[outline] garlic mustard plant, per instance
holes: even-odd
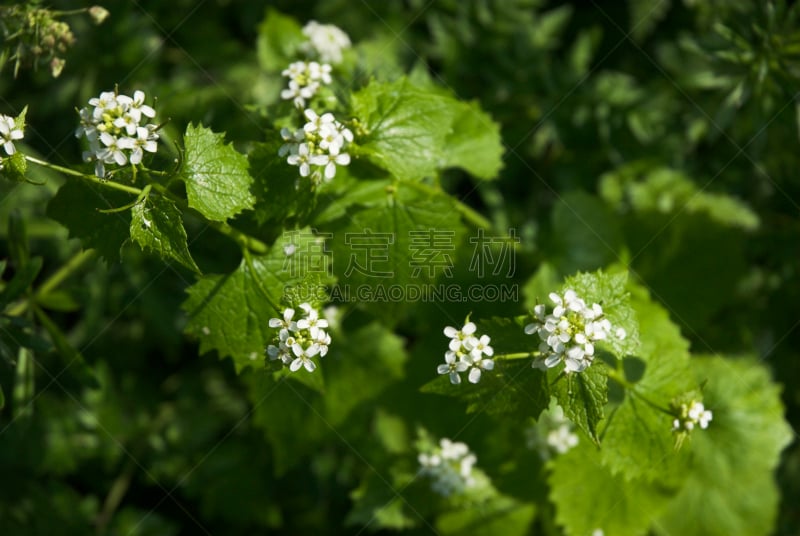
[[[23,130],[17,127],[15,118],[5,115],[0,114],[0,143],[2,143],[3,148],[8,156],[15,154],[16,150],[14,142],[23,139],[24,135]]]
[[[285,128],[281,130],[281,136],[285,142],[278,151],[279,156],[286,156],[288,164],[299,167],[300,177],[311,177],[313,183],[318,185],[322,180],[331,181],[336,175],[337,166],[348,166],[351,160],[350,156],[345,150],[347,146],[354,138],[352,131],[337,120],[332,113],[325,113],[319,116],[313,109],[306,109],[303,114],[307,121],[302,128],[294,131]]]
[[[90,148],[82,154],[85,162],[95,161],[95,174],[101,178],[106,176],[105,164],[114,164],[121,166],[128,164],[137,165],[141,163],[145,152],[156,153],[158,140],[157,125],[148,122],[156,116],[156,110],[145,103],[145,92],[137,90],[132,97],[113,91],[102,92],[98,97],[92,98],[88,101],[90,106],[79,110],[80,124],[75,133],[76,137],[85,137]]]
[[[704,403],[694,400],[687,404],[681,404],[678,409],[678,414],[673,421],[673,432],[691,432],[697,425],[702,429],[706,429],[713,417],[713,413],[705,408]]]
[[[527,324],[524,328],[524,332],[529,335],[534,334],[538,335],[541,342],[539,348],[541,355],[534,360],[532,365],[543,370],[555,367],[562,363],[566,372],[581,372],[591,365],[595,354],[594,342],[606,340],[611,334],[612,328],[610,321],[604,316],[602,307],[596,303],[589,306],[572,290],[566,290],[562,296],[557,293],[550,293],[549,297],[555,305],[552,311],[547,315],[544,304],[538,304],[534,309],[534,322]],[[613,336],[624,338],[626,334],[624,329],[618,328]]]
[[[298,61],[290,64],[286,69],[282,71],[282,75],[290,80],[288,87],[281,92],[281,98],[285,100],[291,100],[298,109],[303,109],[308,101],[316,95],[322,85],[329,85],[332,81],[331,73],[332,69],[331,65],[325,63]]]
[[[303,316],[295,320],[295,308],[285,308],[281,318],[271,318],[268,324],[270,328],[279,329],[278,333],[273,339],[273,343],[267,347],[267,354],[270,360],[279,360],[293,372],[303,367],[309,372],[313,372],[317,366],[312,358],[317,356],[323,357],[327,354],[331,339],[330,335],[325,330],[329,324],[325,318],[320,318],[318,311],[308,303],[303,303],[298,306]]]
[[[332,64],[337,64],[341,62],[343,58],[342,54],[344,50],[351,47],[351,42],[349,36],[342,30],[335,25],[327,24],[321,24],[311,19],[303,28],[302,33],[309,39],[301,45],[301,49],[310,56],[314,57],[318,57],[320,61]]]
[[[484,370],[493,370],[494,362],[491,358],[494,354],[494,350],[489,344],[492,339],[487,335],[476,336],[477,326],[468,320],[460,330],[450,326],[444,327],[444,334],[451,339],[448,345],[449,350],[445,352],[445,363],[438,366],[436,371],[440,374],[449,374],[451,383],[458,384],[462,381],[459,373],[469,369],[468,377],[469,383],[478,383]]]
[[[442,438],[438,446],[429,451],[421,452],[418,456],[418,461],[420,465],[420,474],[430,477],[432,490],[445,497],[463,493],[477,483],[473,475],[473,468],[477,461],[477,457],[464,442],[454,442],[447,438]]]

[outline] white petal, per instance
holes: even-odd
[[[290,365],[290,370],[293,372],[297,371],[303,365],[303,361],[302,358],[298,357],[292,361]]]
[[[481,369],[476,367],[471,369],[468,376],[469,382],[475,384],[479,382],[481,377]]]
[[[524,333],[528,335],[534,334],[534,333],[538,332],[540,326],[541,325],[532,323],[527,325],[524,328]]]

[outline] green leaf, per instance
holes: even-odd
[[[477,102],[461,103],[452,122],[451,133],[445,138],[445,157],[444,166],[460,167],[477,178],[488,180],[496,178],[502,166],[502,158],[504,150],[501,139],[499,125],[485,112],[481,110]]]
[[[444,156],[443,147],[446,137],[452,132],[451,125],[457,101],[421,90],[413,86],[405,78],[392,83],[373,82],[352,96],[352,114],[358,118],[367,134],[357,140],[361,151],[377,165],[385,169],[394,176],[403,179],[416,180],[435,174]]]
[[[256,50],[259,64],[263,69],[271,71],[279,71],[286,68],[292,61],[296,61],[299,45],[306,40],[299,23],[293,18],[282,14],[271,7],[267,12],[265,17],[258,27],[258,34],[256,42]]]
[[[4,408],[5,406],[5,396],[2,387],[2,385],[0,385],[0,410]]]
[[[262,225],[268,222],[277,222],[284,225],[291,218],[301,216],[313,208],[316,201],[311,181],[300,179],[297,167],[289,165],[284,158],[277,157],[281,143],[277,142],[256,144],[248,156],[249,164],[254,179],[253,190],[257,199],[254,209],[256,221]]]
[[[630,304],[630,296],[626,288],[628,277],[627,272],[613,273],[606,273],[601,271],[590,273],[579,273],[565,280],[562,290],[572,289],[590,306],[594,303],[601,304],[605,317],[612,323],[612,333],[610,337],[602,343],[604,347],[610,350],[616,357],[621,358],[627,355],[636,355],[640,348],[639,331],[635,313]],[[620,327],[626,331],[625,338],[619,339],[613,332]]]
[[[193,285],[187,289],[188,297],[182,308],[190,315],[184,333],[199,339],[201,355],[215,349],[221,357],[228,356],[232,358],[238,372],[249,366],[263,366],[264,352],[273,332],[268,326],[269,319],[279,315],[270,302],[277,303],[278,296],[264,296],[264,281],[267,276],[267,265],[264,258],[254,257],[250,263],[244,258],[235,272],[225,275],[204,275]]]
[[[327,387],[325,398],[325,414],[331,425],[335,426],[342,422],[359,404],[374,398],[385,390],[387,386],[403,377],[404,373],[404,366],[407,356],[404,349],[405,341],[377,322],[373,322],[351,333],[336,332],[328,355],[319,361],[326,373]]]
[[[187,195],[189,206],[197,210],[208,219],[215,221],[225,221],[243,210],[253,208],[255,198],[249,190],[253,180],[248,171],[248,158],[234,149],[232,145],[224,143],[224,134],[216,133],[202,126],[188,124],[184,140],[185,152],[185,161],[180,175],[186,184]]]
[[[386,193],[392,189],[391,180],[357,180],[349,177],[341,182],[337,174],[335,191],[327,190],[326,195],[321,196],[320,203],[312,217],[313,224],[320,225],[331,223],[340,218],[347,217],[348,212],[358,207],[364,208],[382,204],[386,197]]]
[[[405,183],[398,183],[396,187],[384,192],[380,201],[353,214],[334,230],[331,248],[334,260],[333,269],[339,280],[346,283],[345,289],[349,288],[354,296],[356,291],[361,292],[361,303],[374,313],[387,320],[398,321],[402,312],[414,301],[411,292],[428,291],[427,286],[438,278],[451,275],[456,261],[454,257],[456,247],[466,230],[452,204],[451,198],[443,193],[421,194]],[[400,289],[400,299],[393,299],[389,294],[390,289]]]
[[[355,525],[364,527],[372,525],[376,528],[394,530],[398,531],[412,528],[419,524],[419,514],[411,509],[391,485],[374,472],[370,472],[350,494],[353,505],[345,520],[345,524],[350,526]]]
[[[326,438],[330,438],[331,430],[326,424],[318,408],[320,394],[296,382],[284,379],[276,383],[263,374],[254,374],[250,383],[250,397],[257,406],[252,418],[254,424],[263,430],[271,446],[276,476],[283,474],[315,450]]]
[[[563,527],[567,536],[589,536],[599,528],[607,535],[622,536],[638,536],[645,534],[653,519],[666,506],[671,492],[659,486],[639,480],[627,480],[620,476],[614,476],[601,462],[598,448],[582,440],[578,445],[551,462],[548,480],[551,489],[550,500],[556,505],[556,522]]]
[[[131,210],[131,223],[130,230],[131,238],[145,251],[152,251],[166,260],[174,260],[191,270],[199,273],[199,269],[192,258],[188,249],[186,232],[183,226],[181,212],[171,200],[159,195],[151,194],[134,205]]]
[[[689,368],[688,341],[682,338],[679,328],[670,320],[668,312],[650,299],[644,289],[637,287],[632,301],[643,337],[641,349],[637,356],[645,365],[644,375],[636,383],[634,388],[643,398],[627,390],[623,401],[610,418],[602,434],[603,442],[602,459],[612,472],[628,478],[655,480],[674,485],[685,477],[686,458],[690,449],[676,450],[671,416],[651,405],[656,404],[663,408],[668,408],[672,400],[682,394],[698,388]]]
[[[190,316],[184,332],[200,340],[200,354],[216,350],[221,357],[228,356],[232,358],[238,372],[249,366],[262,366],[265,350],[275,331],[268,327],[268,320],[279,315],[275,307],[283,308],[280,304],[285,288],[299,282],[311,271],[319,270],[311,261],[319,261],[322,255],[314,252],[319,239],[308,230],[300,230],[280,237],[265,256],[244,257],[237,269],[228,275],[210,274],[201,276],[196,283],[187,289],[188,297],[182,307]],[[295,252],[290,258],[284,250],[290,244],[294,244]]]
[[[627,205],[636,212],[644,213],[679,214],[703,214],[720,225],[752,231],[760,226],[759,216],[745,203],[727,194],[711,192],[701,189],[682,171],[663,167],[651,168],[647,162],[634,162],[601,177],[600,192],[607,200],[617,205],[621,209],[627,209]]]
[[[537,419],[542,411],[549,406],[550,396],[546,375],[531,366],[533,357],[502,359],[501,354],[535,351],[539,345],[531,336],[524,334],[523,327],[526,323],[526,316],[515,318],[491,318],[478,321],[478,333],[489,335],[495,355],[495,368],[491,371],[483,374],[479,383],[473,384],[466,382],[466,376],[460,385],[452,385],[448,375],[440,375],[421,387],[420,392],[454,397],[464,402],[467,406],[467,413],[486,413],[492,415],[513,415],[520,420],[529,417]],[[442,337],[442,345],[446,350],[446,338]]]
[[[548,294],[561,285],[561,279],[555,267],[550,262],[543,262],[539,267],[533,276],[530,277],[523,287],[524,305],[526,310],[532,311],[537,304],[544,303],[549,303]]]
[[[589,367],[580,373],[566,374],[549,368],[550,391],[564,411],[565,416],[590,437],[594,442],[599,444],[598,427],[604,416],[604,407],[608,399],[607,372],[605,364],[598,360]]]
[[[505,536],[523,536],[528,534],[535,516],[536,508],[533,504],[520,502],[510,497],[499,495],[486,502],[464,509],[449,511],[437,517],[436,524],[437,532],[445,536],[469,536],[477,534],[501,534]]]
[[[120,261],[120,250],[123,244],[130,237],[130,213],[127,211],[111,213],[100,213],[100,209],[104,210],[116,208],[129,204],[132,200],[130,195],[116,190],[92,186],[83,181],[69,179],[58,191],[48,204],[47,216],[59,222],[68,229],[70,238],[78,238],[85,249],[93,248],[110,263]]]
[[[42,266],[42,257],[35,257],[17,269],[14,276],[0,292],[0,309],[2,309],[7,305],[21,296],[28,290],[39,273]]]
[[[443,94],[415,86],[406,78],[390,83],[373,82],[352,96],[352,113],[361,123],[360,127],[367,133],[358,139],[359,150],[374,163],[400,179],[416,180],[436,174],[437,170],[451,166],[460,167],[480,178],[490,179],[496,176],[502,164],[502,147],[498,125],[474,103],[465,103]]]
[[[14,182],[25,182],[28,162],[23,153],[17,152],[12,155],[0,158],[3,162],[0,168],[0,176],[4,177]]]
[[[747,536],[771,534],[777,512],[779,495],[772,473],[778,464],[781,451],[791,442],[793,435],[784,415],[779,386],[771,381],[768,370],[755,359],[739,359],[715,357],[702,357],[691,360],[695,378],[699,383],[706,382],[703,393],[703,403],[714,415],[706,430],[695,429],[688,438],[692,455],[691,474],[678,495],[670,504],[658,523],[664,534]]]

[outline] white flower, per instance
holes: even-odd
[[[304,124],[303,129],[292,131],[286,128],[281,130],[281,136],[286,143],[278,151],[279,156],[287,156],[288,164],[298,166],[301,178],[311,176],[311,181],[318,182],[323,178],[328,182],[336,176],[337,166],[344,166],[349,165],[351,158],[349,154],[343,151],[347,143],[353,140],[353,133],[334,118],[332,113],[317,114],[313,109],[304,109],[304,115],[308,121]],[[312,165],[314,169],[312,174]]]
[[[579,437],[574,432],[574,425],[566,418],[562,407],[553,400],[549,408],[543,412],[536,423],[526,429],[526,444],[528,448],[537,450],[542,458],[546,460],[551,458],[555,454],[562,454],[568,451],[579,443]]]
[[[316,92],[319,86],[316,82],[312,82],[308,85],[302,86],[294,80],[291,80],[287,89],[282,90],[281,97],[285,100],[293,100],[294,105],[298,108],[302,108],[306,105],[306,100],[312,98]]]
[[[310,54],[316,54],[322,61],[337,64],[342,61],[342,51],[350,47],[351,42],[347,34],[334,25],[324,25],[312,20],[306,24],[302,30],[303,34],[308,37],[309,41],[305,43],[300,47]]]
[[[308,68],[307,72],[310,80],[317,82],[321,82],[324,84],[332,84],[332,79],[331,75],[332,67],[328,63],[321,64],[313,61],[308,63]]]
[[[562,295],[553,292],[548,296],[554,304],[552,312],[547,315],[544,304],[538,304],[534,309],[534,321],[524,327],[524,332],[529,335],[537,334],[541,342],[539,349],[541,355],[532,362],[533,366],[545,370],[563,363],[566,373],[583,371],[591,365],[595,354],[594,342],[608,339],[613,327],[605,316],[601,306],[595,303],[590,306],[571,289],[567,289]],[[615,331],[616,338],[624,338],[625,330],[620,328]]]
[[[5,115],[0,115],[0,139],[7,155],[15,155],[16,149],[13,142],[22,139],[24,135],[23,131],[16,127],[15,118]]]
[[[304,126],[303,130],[308,133],[320,131],[324,128],[335,127],[335,119],[332,113],[325,113],[320,116],[313,109],[307,109],[303,112],[308,121]]]
[[[311,174],[310,167],[311,159],[309,145],[306,143],[300,143],[297,147],[287,158],[287,162],[291,165],[299,166],[300,177],[306,177]]]
[[[307,303],[304,303],[299,306],[306,313],[306,317],[297,322],[297,328],[301,330],[308,330],[314,340],[319,339],[319,334],[322,328],[328,328],[328,321],[324,319],[320,319],[318,312]]]
[[[337,165],[342,166],[350,165],[350,157],[348,153],[336,154],[327,153],[329,154],[314,155],[311,159],[311,163],[324,168],[324,176],[327,181],[329,181],[335,177]]]
[[[271,360],[281,360],[283,364],[288,366],[291,372],[295,372],[304,367],[309,372],[313,372],[317,365],[312,359],[317,356],[323,357],[327,354],[331,339],[330,335],[323,330],[329,326],[327,320],[319,317],[318,311],[308,303],[301,303],[298,308],[304,313],[302,318],[295,320],[296,309],[290,308],[285,308],[282,314],[282,318],[271,318],[268,323],[269,327],[279,331],[272,344],[267,347],[267,353]]]
[[[461,380],[459,373],[463,372],[469,368],[469,363],[457,358],[455,352],[449,351],[445,353],[445,364],[440,364],[437,368],[438,375],[449,374],[451,383],[454,384],[460,384]]]
[[[297,328],[292,327],[292,319],[295,313],[294,309],[290,308],[286,308],[283,312],[283,319],[277,318],[271,318],[268,323],[269,327],[274,328],[278,328],[289,329],[294,332]]]
[[[467,321],[460,330],[448,325],[444,328],[443,333],[451,339],[448,345],[449,350],[445,354],[447,364],[439,366],[438,370],[441,375],[447,372],[442,372],[447,365],[451,368],[447,370],[451,375],[451,382],[455,384],[460,383],[460,377],[458,373],[469,369],[468,378],[469,382],[474,384],[479,382],[484,370],[493,370],[495,362],[483,356],[491,357],[494,353],[493,349],[489,344],[491,340],[488,335],[476,336],[477,326],[472,322]]]
[[[76,137],[86,137],[90,149],[82,154],[85,162],[95,161],[95,173],[102,178],[105,174],[105,164],[125,165],[129,162],[135,166],[141,163],[145,152],[155,153],[157,149],[157,126],[146,122],[157,114],[154,109],[144,103],[145,93],[137,89],[133,98],[113,92],[102,92],[99,97],[89,99],[90,108],[79,109],[80,123],[75,132]]]
[[[468,322],[459,330],[457,330],[453,327],[447,325],[444,329],[444,335],[450,338],[449,348],[454,352],[462,349],[462,345],[464,340],[470,337],[475,333],[477,326],[472,322]]]
[[[713,413],[709,410],[706,410],[703,403],[694,400],[689,404],[681,404],[678,417],[673,420],[673,431],[677,432],[682,431],[692,431],[697,424],[702,429],[706,429],[713,417]]]
[[[288,88],[281,91],[281,98],[285,100],[293,100],[295,106],[302,109],[306,106],[306,101],[312,99],[323,84],[327,85],[332,83],[331,72],[331,66],[326,64],[320,64],[317,62],[308,62],[298,61],[291,64],[281,72],[283,76],[289,78]]]
[[[132,148],[133,144],[131,139],[126,137],[118,138],[104,131],[100,136],[100,141],[106,146],[97,155],[98,159],[102,160],[106,163],[116,163],[121,166],[127,164],[127,157],[124,151],[126,149]]]
[[[479,382],[482,374],[482,370],[493,370],[494,366],[494,361],[487,359],[479,359],[477,360],[473,360],[470,371],[468,375],[468,380],[474,384]]]
[[[461,442],[454,442],[446,438],[440,440],[439,446],[426,452],[422,452],[417,456],[420,464],[420,474],[429,476],[432,480],[431,486],[434,491],[445,497],[466,492],[465,491],[476,484],[473,472],[477,459],[466,444]]]
[[[131,99],[127,113],[134,118],[137,123],[141,121],[141,116],[143,115],[151,119],[155,117],[156,113],[154,109],[148,105],[144,104],[145,94],[141,89],[134,92],[134,98]]]
[[[579,440],[578,436],[571,431],[571,427],[566,423],[564,423],[549,432],[547,436],[547,444],[559,454],[563,454],[578,444]]]

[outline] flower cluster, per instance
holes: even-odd
[[[347,34],[335,25],[321,24],[311,19],[303,28],[302,32],[309,40],[301,45],[301,49],[310,56],[316,56],[323,62],[337,64],[342,61],[342,51],[350,47],[351,42]]]
[[[332,337],[323,329],[328,327],[328,320],[319,317],[319,312],[308,303],[302,303],[299,307],[305,315],[298,320],[294,320],[295,310],[289,307],[283,311],[283,318],[273,318],[269,320],[269,328],[280,328],[278,335],[274,339],[275,345],[269,345],[267,349],[268,356],[272,360],[279,360],[293,372],[303,367],[309,372],[313,372],[317,368],[312,358],[318,355],[323,358],[327,353]]]
[[[331,72],[332,69],[330,65],[325,63],[321,64],[315,61],[308,62],[302,61],[298,61],[290,64],[288,68],[282,71],[283,76],[289,78],[289,87],[281,91],[281,97],[285,100],[292,100],[297,108],[301,109],[305,107],[306,101],[312,99],[323,84],[327,85],[332,83]]]
[[[538,334],[541,342],[539,349],[542,355],[533,361],[533,366],[545,370],[564,362],[566,372],[582,372],[593,362],[595,352],[594,343],[610,338],[612,329],[610,321],[605,317],[601,306],[596,303],[589,306],[572,290],[566,290],[562,296],[556,293],[548,295],[555,305],[551,314],[545,314],[545,304],[538,304],[534,309],[535,321],[523,327],[526,334]],[[625,330],[619,327],[615,332],[615,336],[622,339],[626,336]]]
[[[17,127],[15,118],[6,115],[0,114],[0,140],[7,155],[15,155],[16,149],[13,142],[22,139],[24,135],[23,131]]]
[[[145,93],[137,90],[132,97],[114,92],[102,92],[100,96],[89,100],[90,107],[84,107],[79,112],[81,123],[75,132],[76,137],[86,136],[90,149],[82,154],[85,162],[95,161],[95,174],[100,177],[105,177],[105,164],[115,164],[122,166],[129,162],[135,165],[141,163],[145,152],[155,153],[157,149],[157,125],[147,122],[157,114],[154,109],[145,103]]]
[[[420,473],[431,477],[433,481],[431,486],[434,491],[445,497],[455,494],[461,493],[467,488],[473,487],[476,481],[472,474],[473,468],[477,460],[476,456],[470,451],[467,445],[461,442],[454,442],[446,438],[440,440],[439,446],[428,452],[420,453],[418,459],[421,466]]]
[[[494,361],[490,359],[494,353],[493,348],[489,346],[490,337],[486,335],[478,337],[476,333],[476,325],[472,322],[467,321],[460,331],[448,325],[444,330],[444,334],[451,339],[449,343],[449,349],[445,354],[445,363],[438,366],[437,370],[438,374],[449,374],[451,383],[458,385],[461,381],[460,373],[469,369],[468,378],[471,383],[479,383],[483,370],[492,370],[494,366]]]
[[[692,431],[697,424],[702,429],[706,429],[713,416],[712,412],[705,409],[704,404],[693,400],[688,404],[681,404],[678,413],[680,414],[673,420],[673,432]]]
[[[319,115],[311,109],[305,109],[304,114],[308,121],[302,129],[293,132],[289,129],[285,128],[281,130],[281,135],[286,143],[279,149],[279,156],[287,156],[287,161],[290,165],[299,166],[300,177],[306,177],[310,175],[315,182],[319,182],[323,177],[328,182],[336,175],[336,166],[347,166],[350,162],[350,155],[345,151],[347,144],[353,141],[353,133],[336,119],[330,112]],[[313,165],[316,169],[312,172]]]
[[[550,408],[542,413],[537,423],[526,430],[526,443],[529,448],[537,450],[542,458],[546,460],[550,458],[553,453],[564,454],[579,443],[579,438],[573,431],[574,425],[566,418],[562,407],[556,404],[551,404]]]

